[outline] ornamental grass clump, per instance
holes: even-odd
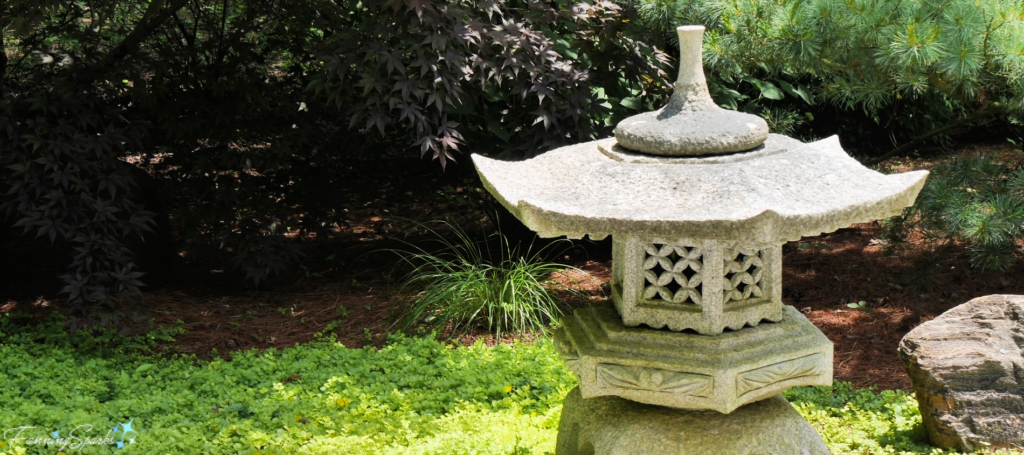
[[[449,240],[433,229],[425,228],[436,238],[425,247],[408,244],[409,250],[390,250],[399,255],[400,264],[412,268],[401,280],[395,326],[403,332],[418,324],[439,328],[451,325],[452,333],[464,332],[474,326],[481,327],[499,336],[512,332],[546,332],[547,325],[562,315],[561,305],[549,289],[554,284],[549,277],[570,267],[540,260],[550,255],[560,242],[555,242],[535,250],[533,242],[524,249],[514,246],[500,232],[491,236],[500,246],[493,252],[488,241],[475,241],[460,227],[444,223],[456,240]]]

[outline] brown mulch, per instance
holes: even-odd
[[[910,389],[910,384],[897,353],[898,342],[911,329],[970,299],[991,294],[1024,294],[1024,282],[1012,278],[1021,272],[1016,268],[1004,274],[982,274],[967,267],[966,253],[961,245],[948,245],[933,253],[921,243],[887,256],[877,239],[881,229],[878,223],[866,223],[817,237],[791,243],[784,247],[783,272],[784,302],[797,308],[825,333],[835,346],[835,378],[862,386],[876,386],[881,389]],[[850,308],[846,304],[863,301],[871,312]],[[931,287],[914,285],[921,281],[935,284]],[[927,276],[914,280],[924,272]]]
[[[400,174],[390,194],[407,195],[401,198],[372,197],[355,205],[349,214],[350,224],[341,226],[329,239],[304,239],[303,248],[309,253],[301,268],[257,288],[243,283],[237,272],[189,267],[180,280],[147,291],[144,300],[156,325],[173,326],[181,319],[187,331],[166,347],[170,352],[210,359],[214,354],[229,359],[231,350],[283,348],[310,341],[332,323],[337,340],[352,348],[383,344],[394,316],[390,311],[393,289],[387,281],[395,262],[394,257],[374,251],[402,246],[401,240],[413,242],[430,236],[415,220],[425,221],[442,216],[454,225],[492,227],[470,199],[480,195],[464,178],[447,188],[445,180],[434,175],[404,179]],[[882,227],[874,221],[784,245],[783,300],[803,312],[835,345],[835,378],[862,387],[875,386],[881,389],[909,389],[909,382],[896,351],[899,341],[913,327],[975,297],[993,294],[1024,294],[1024,280],[1020,280],[1021,265],[1003,274],[981,273],[969,267],[963,245],[938,245],[916,237],[903,248],[888,253],[879,239]],[[606,241],[576,247],[559,260],[579,268],[554,277],[558,284],[579,289],[581,293],[558,292],[574,307],[587,304],[587,299],[607,299],[607,284],[610,279],[610,243]],[[0,311],[24,311],[39,318],[56,308],[54,296],[0,300]],[[461,343],[510,341],[513,337],[496,338],[476,330],[453,338]],[[885,166],[901,171],[935,165],[933,161],[904,159],[888,161]],[[405,192],[425,179],[435,186],[431,191]],[[847,303],[864,301],[870,312],[848,307]],[[531,335],[516,336],[529,341]]]

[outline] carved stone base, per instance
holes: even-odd
[[[563,404],[556,449],[557,455],[721,455],[828,455],[829,451],[819,435],[781,395],[746,405],[727,415],[709,411],[686,411],[637,403],[616,397],[584,399],[578,388],[570,392]]]
[[[643,403],[682,409],[705,409],[728,413],[745,404],[771,397],[793,386],[806,385],[832,385],[833,344],[798,311],[789,306],[784,306],[782,321],[708,337],[694,333],[626,327],[613,306],[606,303],[577,310],[573,315],[563,318],[562,327],[555,332],[555,348],[579,380],[583,398],[612,395]]]

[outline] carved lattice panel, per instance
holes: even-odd
[[[703,253],[700,247],[692,247],[681,245],[650,243],[643,245],[645,252],[642,268],[644,280],[643,293],[643,300],[659,300],[679,304],[691,304],[702,305],[702,286]]]
[[[723,271],[725,275],[723,281],[723,305],[731,302],[764,297],[765,254],[763,250],[744,249],[726,249],[723,253]]]

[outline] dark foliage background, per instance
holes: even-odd
[[[663,104],[674,78],[672,27],[683,22],[707,24],[705,63],[713,96],[721,105],[765,116],[774,131],[810,137],[841,133],[857,154],[881,154],[888,148],[906,152],[930,142],[946,145],[954,133],[973,130],[1019,138],[1024,57],[1024,11],[1018,2],[990,2],[978,8],[970,1],[851,2],[844,0],[625,0],[615,3],[602,0],[383,0],[148,0],[9,0],[0,4],[0,137],[6,223],[49,243],[68,263],[61,276],[74,327],[125,322],[136,307],[143,283],[161,279],[180,259],[240,270],[256,286],[302,258],[295,237],[327,234],[344,220],[349,198],[334,188],[365,171],[359,165],[369,156],[385,162],[398,154],[417,153],[441,169],[468,164],[468,151],[517,160],[558,146],[608,136],[619,119]],[[1005,258],[1013,230],[992,237],[979,257]],[[977,264],[994,269],[1006,261],[984,259]],[[961,236],[958,225],[948,225],[948,235]]]
[[[7,190],[3,202],[9,222],[68,251],[68,267],[62,278],[74,328],[107,323],[124,324],[135,308],[143,282],[179,257],[237,267],[256,285],[301,258],[291,236],[325,232],[344,220],[345,198],[331,187],[359,170],[352,157],[414,150],[446,166],[453,160],[466,160],[465,150],[519,158],[561,145],[606,136],[621,117],[655,106],[668,91],[667,56],[626,33],[636,11],[603,1],[575,4],[570,2],[393,0],[385,2],[236,0],[68,1],[10,0],[0,6],[2,97],[0,101],[0,153]]]

